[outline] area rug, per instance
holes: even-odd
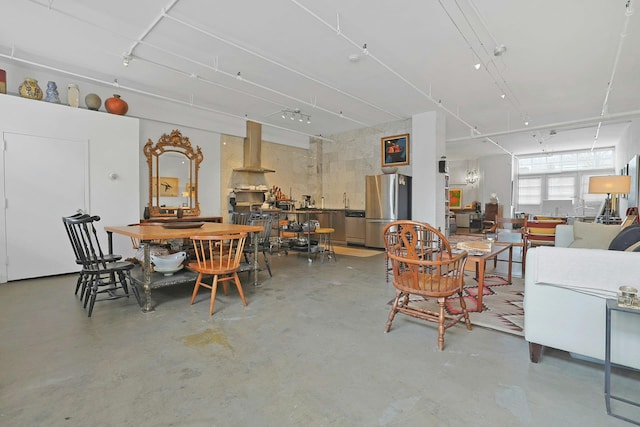
[[[524,336],[524,312],[523,308],[524,282],[522,278],[512,278],[512,284],[508,285],[504,277],[495,275],[485,276],[485,285],[483,289],[483,311],[478,313],[478,303],[477,299],[478,291],[477,281],[468,275],[465,279],[466,285],[463,292],[463,296],[473,325],[484,327],[520,336]],[[425,308],[437,312],[438,308],[436,299],[428,299],[418,296],[412,295],[410,299],[411,303],[421,308]],[[448,299],[444,309],[450,314],[459,314],[461,310],[458,297]],[[393,303],[393,299],[389,304]]]
[[[361,248],[357,248],[340,246],[334,246],[335,253],[338,255],[342,255],[358,257],[369,257],[385,253],[381,250],[373,250]]]

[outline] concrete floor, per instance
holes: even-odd
[[[191,286],[154,290],[155,312],[143,314],[132,298],[97,303],[91,319],[73,294],[76,276],[70,275],[0,284],[0,367],[0,426],[515,426],[625,426],[629,424],[606,415],[603,393],[603,365],[573,359],[562,351],[546,350],[540,364],[529,363],[528,347],[523,338],[477,327],[468,332],[461,324],[446,331],[445,351],[437,351],[435,325],[398,315],[389,334],[383,332],[394,288],[384,280],[383,254],[367,258],[339,257],[338,262],[308,263],[305,255],[273,256],[273,279],[261,272],[262,287],[244,286],[249,306],[244,309],[234,289],[226,298],[220,291],[213,317],[208,317],[208,294],[204,291],[193,306],[189,305]],[[637,393],[640,376],[618,378],[614,380]]]

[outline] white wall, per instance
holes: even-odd
[[[139,181],[139,160],[138,145],[139,121],[136,119],[21,98],[12,96],[0,95],[0,131],[54,138],[89,141],[89,165],[90,197],[88,209],[93,214],[102,216],[101,225],[121,225],[138,221]],[[0,282],[6,281],[6,241],[4,233],[0,232]],[[130,241],[118,240],[114,250],[125,254],[131,247]],[[0,200],[5,200],[4,187],[4,154],[0,174],[3,178],[0,187]],[[0,223],[4,225],[6,220],[5,211],[0,209]],[[36,241],[45,234],[24,237],[28,240]],[[74,213],[78,206],[69,206],[69,215]],[[117,179],[111,179],[109,174],[117,174]],[[70,242],[63,242],[66,251]],[[46,206],[41,213],[47,215]],[[64,229],[61,220],[59,229]]]
[[[491,193],[496,193],[500,203],[503,205],[503,215],[506,217],[511,217],[512,195],[512,156],[506,154],[504,155],[489,156],[478,159],[480,173],[479,188],[479,201],[481,202],[484,213],[484,204],[489,202]]]

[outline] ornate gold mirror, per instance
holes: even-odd
[[[150,138],[144,147],[144,153],[146,157],[149,170],[149,210],[151,216],[200,216],[200,208],[198,198],[198,171],[203,158],[201,149],[198,145],[194,151],[188,137],[183,137],[180,131],[174,129],[170,135],[163,134],[155,145]]]

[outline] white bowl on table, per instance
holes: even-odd
[[[151,261],[154,265],[156,271],[164,272],[175,271],[179,270],[181,268],[182,264],[186,258],[186,252],[184,251],[179,252],[167,255],[151,255]]]

